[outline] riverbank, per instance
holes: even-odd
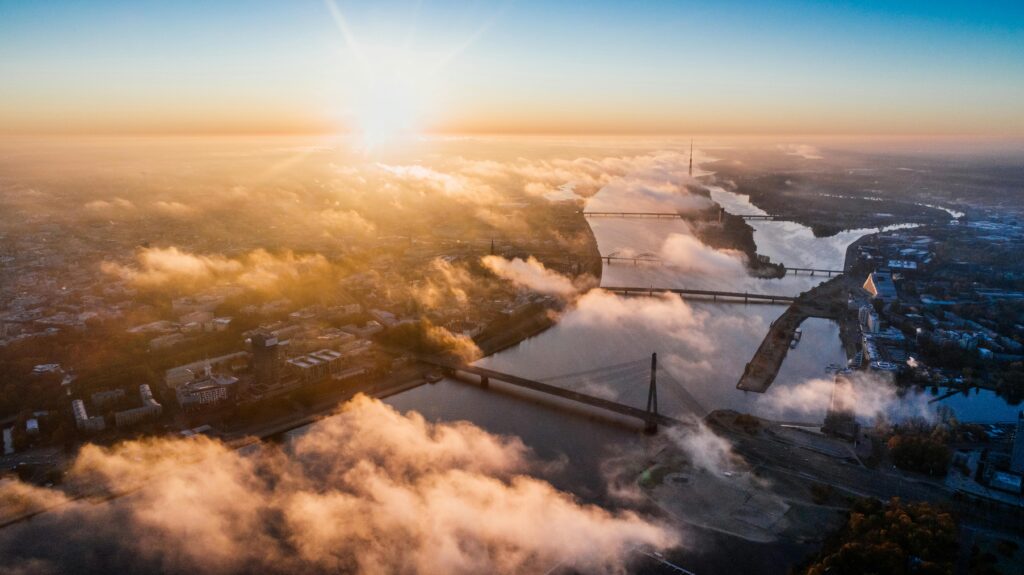
[[[432,368],[418,363],[412,363],[380,379],[369,379],[353,387],[345,387],[329,390],[315,398],[315,403],[307,407],[298,406],[292,401],[293,409],[287,414],[268,421],[228,428],[224,438],[230,441],[243,441],[247,437],[267,438],[310,424],[333,413],[338,405],[361,393],[381,399],[418,387],[426,382],[424,378]],[[474,341],[485,357],[501,352],[545,331],[557,323],[557,308],[539,303],[533,303],[510,316],[488,326]],[[586,242],[582,255],[578,256],[577,279],[595,285],[599,285],[603,269],[596,238],[580,209],[574,216],[570,225],[579,232],[578,226],[584,226]]]
[[[557,315],[561,310],[551,306],[535,303],[510,317],[490,325],[478,336],[474,338],[474,342],[481,351],[484,357],[492,355],[517,345],[523,341],[542,333],[557,323]],[[583,283],[600,286],[603,272],[603,262],[594,232],[580,209],[574,216],[580,220],[573,222],[574,226],[582,223],[585,230],[580,229],[586,239],[586,244],[581,255],[577,261],[575,283]]]

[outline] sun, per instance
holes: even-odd
[[[353,28],[335,0],[324,0],[344,42],[342,53],[349,66],[343,79],[345,100],[344,113],[346,127],[358,135],[364,148],[378,148],[400,139],[417,136],[427,125],[432,116],[436,121],[439,100],[443,100],[443,70],[481,37],[494,20],[494,16],[465,38],[454,37],[439,45],[425,45],[413,41],[417,34],[413,25],[402,38],[372,33],[373,42],[360,42]]]
[[[416,135],[422,129],[426,105],[425,87],[410,77],[401,77],[396,74],[391,77],[383,78],[370,77],[365,80],[351,112],[353,127],[358,134],[364,146],[371,149],[380,147],[396,140]]]

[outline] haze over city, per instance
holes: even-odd
[[[1021,574],[1024,521],[1024,220],[1024,6],[1008,2],[471,2],[314,0],[195,3],[0,0],[0,572],[7,573],[852,573]]]

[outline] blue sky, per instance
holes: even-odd
[[[363,116],[388,115],[371,103],[382,99],[410,112],[420,128],[446,131],[938,133],[1024,136],[1024,3],[1020,2],[633,2],[336,2],[337,8],[355,41],[347,42],[323,0],[277,0],[198,2],[0,1],[0,131],[291,131],[347,129]],[[388,83],[386,98],[375,92]]]

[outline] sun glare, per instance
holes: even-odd
[[[416,134],[422,127],[425,102],[422,96],[422,88],[409,78],[394,78],[385,80],[371,79],[365,83],[361,94],[352,110],[352,121],[365,147],[376,148],[400,138]]]

